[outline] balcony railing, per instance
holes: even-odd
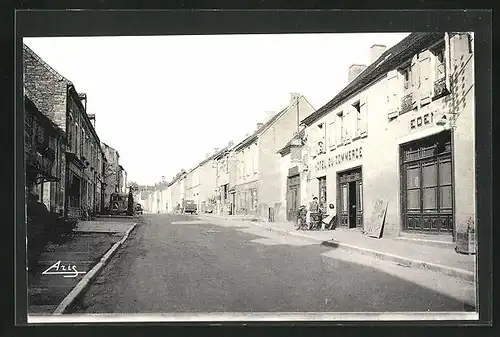
[[[401,107],[400,114],[410,111],[413,109],[413,96],[411,93],[404,96],[401,101]]]
[[[436,99],[444,96],[448,94],[449,92],[447,87],[446,86],[446,80],[444,77],[439,79],[434,82],[434,99]]]

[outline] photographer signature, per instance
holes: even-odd
[[[44,271],[43,270],[42,274],[47,275],[63,275],[63,277],[68,278],[72,278],[76,277],[80,274],[85,274],[86,272],[77,271],[76,266],[77,265],[61,265],[61,261],[60,260],[54,264]]]

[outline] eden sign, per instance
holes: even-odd
[[[316,170],[319,171],[324,170],[328,167],[332,167],[333,165],[337,165],[346,162],[362,158],[363,152],[361,145],[360,147],[339,153],[334,156],[327,158],[329,159],[320,160],[316,162]]]
[[[433,124],[434,118],[434,113],[432,112],[428,113],[427,113],[422,116],[417,117],[410,120],[410,129],[414,129],[427,125]]]

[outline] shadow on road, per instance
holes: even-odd
[[[418,284],[362,263],[326,256],[333,251],[342,257],[343,249],[334,249],[292,236],[286,236],[247,224],[235,225],[213,222],[192,216],[180,215],[149,215],[144,217],[144,222],[135,230],[74,310],[75,313],[234,312],[362,312],[475,311],[473,306]]]

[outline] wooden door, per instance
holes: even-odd
[[[348,183],[342,183],[340,186],[340,204],[338,218],[339,216],[339,225],[342,227],[347,227],[348,229],[349,223],[349,192]]]
[[[363,189],[362,180],[357,180],[356,183],[356,227],[362,229],[363,227]]]
[[[300,177],[301,176],[297,175],[292,177],[288,177],[287,182],[287,221],[297,221],[297,212],[300,206]]]
[[[452,162],[450,141],[436,139],[433,144],[429,141],[425,144],[410,146],[403,150],[403,156],[402,170],[403,174],[402,185],[402,199],[403,229],[412,232],[443,234],[453,234],[453,197],[452,174]],[[443,145],[439,146],[441,141]]]

